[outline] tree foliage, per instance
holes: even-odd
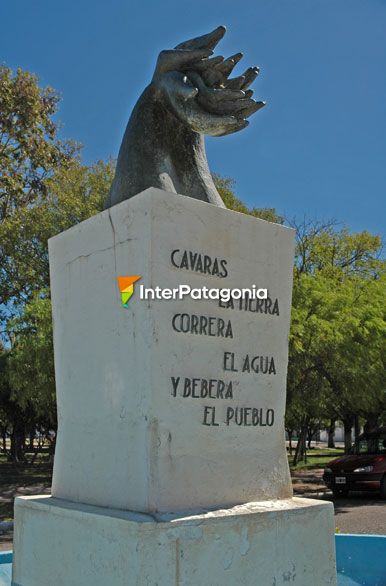
[[[28,230],[17,230],[18,234],[13,256],[13,268],[17,279],[23,279],[24,290],[32,292],[25,298],[19,298],[6,313],[3,322],[10,348],[7,354],[7,370],[9,389],[9,399],[15,403],[24,411],[34,413],[34,417],[45,427],[55,428],[56,415],[52,336],[51,309],[49,288],[48,239],[95,214],[101,210],[112,179],[113,167],[112,163],[98,163],[90,168],[74,161],[71,166],[65,169],[61,169],[47,181],[47,194],[43,201],[29,208],[20,209],[13,219],[14,224],[28,226]],[[18,253],[24,249],[29,251],[27,258]]]
[[[354,233],[332,221],[324,222],[304,219],[300,221],[293,220],[288,223],[294,228],[296,236],[292,314],[289,347],[286,426],[289,431],[297,430],[300,435],[299,446],[304,445],[307,432],[312,428],[316,429],[331,420],[342,420],[346,429],[346,449],[351,441],[351,430],[355,416],[378,421],[386,410],[385,347],[386,284],[385,280],[386,262],[381,258],[382,246],[381,238],[366,231]],[[216,177],[216,185],[225,203],[230,209],[279,223],[285,222],[274,210],[250,209],[234,195],[232,180]],[[297,452],[296,459],[302,455]]]
[[[42,291],[36,295],[25,305],[20,315],[9,324],[13,329],[11,337],[13,341],[12,349],[9,354],[8,367],[8,373],[11,392],[11,399],[19,405],[24,410],[31,410],[37,419],[49,429],[56,429],[55,380],[53,350],[51,305],[48,291]]]
[[[38,266],[28,265],[25,261],[21,262],[22,257],[26,258],[33,256],[35,229],[29,222],[33,219],[27,212],[39,206],[47,197],[47,181],[58,169],[67,168],[73,161],[77,151],[76,145],[71,142],[60,141],[57,135],[58,129],[53,117],[56,112],[59,97],[52,88],[40,88],[36,77],[30,73],[19,69],[15,74],[5,66],[0,66],[0,254],[1,258],[0,275],[0,304],[28,297],[31,293],[30,285],[32,281],[39,287],[40,283]]]
[[[297,242],[294,275],[293,300],[288,383],[287,418],[293,420],[293,409],[300,410],[298,428],[308,424],[314,414],[321,418],[339,419],[344,423],[346,431],[346,449],[349,447],[354,417],[359,415],[366,419],[374,413],[381,414],[385,404],[385,309],[385,275],[386,263],[380,259],[381,239],[366,232],[351,233],[346,229],[339,229],[333,223],[323,224],[312,222],[296,224]],[[314,381],[307,391],[310,380]]]
[[[40,88],[36,76],[21,70],[14,73],[4,65],[0,69],[0,329],[3,342],[0,351],[0,429],[10,431],[12,443],[12,457],[17,460],[22,456],[24,437],[31,427],[55,428],[56,418],[51,312],[49,290],[48,239],[95,214],[101,210],[112,180],[114,167],[112,162],[99,162],[91,166],[82,165],[79,157],[80,151],[76,143],[58,140],[58,126],[54,120],[60,98],[52,88]]]

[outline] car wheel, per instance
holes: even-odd
[[[349,493],[349,490],[347,489],[336,488],[332,488],[332,492],[335,497],[347,497]]]
[[[386,499],[386,475],[384,475],[381,481],[380,490],[380,495],[382,499]]]

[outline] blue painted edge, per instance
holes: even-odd
[[[352,578],[357,583],[371,585],[376,585],[385,584],[384,580],[386,573],[386,535],[354,534],[336,534],[335,542],[336,544],[336,557],[338,578],[340,575]]]
[[[338,533],[334,536],[338,539],[350,537],[351,538],[371,538],[382,539],[386,539],[386,535],[372,534],[348,534]]]
[[[3,551],[5,552],[0,552],[0,564],[7,564],[12,563],[12,551]]]

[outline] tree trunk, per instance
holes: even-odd
[[[292,442],[293,430],[287,430],[289,443],[289,455],[292,456],[293,449]]]
[[[290,456],[292,455],[292,451],[293,447],[292,444],[293,430],[291,429],[285,428],[286,436],[286,441],[288,441],[288,452]]]
[[[308,440],[308,449],[311,449],[312,440],[316,432],[311,428],[309,428],[307,432]]]
[[[309,427],[305,424],[302,428],[301,431],[297,444],[293,461],[293,465],[296,466],[299,461],[306,460],[306,447],[307,427]]]
[[[368,416],[366,422],[364,426],[364,431],[366,432],[370,432],[378,429],[379,425],[379,415],[375,415],[373,414]]]
[[[47,436],[50,438],[49,441],[49,462],[53,462],[54,461],[56,442],[57,435],[56,433],[53,437],[51,436]]]
[[[354,417],[354,429],[355,441],[357,440],[360,434],[360,428],[359,417],[360,416],[356,415]]]
[[[330,421],[330,425],[327,431],[328,431],[328,448],[336,449],[335,448],[335,438],[334,440],[335,432],[335,426],[336,422],[335,419],[331,419]]]
[[[6,442],[7,436],[7,428],[3,426],[1,435],[2,437],[2,450],[5,455],[7,451],[7,446]]]
[[[14,423],[11,435],[11,458],[13,462],[17,463],[23,461],[24,457],[25,433],[25,428],[24,423],[18,421],[14,422]]]
[[[350,450],[352,443],[352,437],[353,417],[351,416],[349,417],[348,417],[343,420],[344,428],[344,436],[345,454],[348,454]]]

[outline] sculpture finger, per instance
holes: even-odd
[[[228,114],[237,118],[247,118],[264,106],[266,102],[257,102],[245,96],[245,92],[241,90],[235,90],[208,88],[201,77],[195,72],[189,71],[188,76],[194,86],[198,88],[197,103],[207,112],[217,115],[223,116]]]
[[[233,114],[229,108],[222,108],[223,103],[232,101],[236,102],[245,97],[245,93],[241,90],[233,91],[235,90],[216,89],[207,87],[200,76],[196,72],[188,71],[187,74],[193,85],[198,88],[198,95],[197,99],[199,103],[205,111],[221,115],[231,112]]]
[[[247,120],[239,119],[238,118],[238,123],[233,125],[233,127],[230,127],[222,132],[221,134],[217,134],[216,136],[224,136],[230,134],[235,133],[245,128],[250,124]]]
[[[242,53],[239,53],[232,56],[225,60],[222,58],[216,66],[212,68],[200,68],[200,72],[202,73],[204,80],[207,85],[211,87],[219,87],[225,83],[228,77],[236,65],[242,58]],[[205,60],[208,62],[214,62],[215,58],[211,60]]]
[[[217,71],[220,71],[224,76],[228,77],[231,73],[234,68],[244,55],[242,53],[238,53],[228,58],[216,66]]]
[[[251,98],[253,95],[254,91],[249,89],[245,91],[245,97],[247,98]]]
[[[202,60],[197,62],[190,65],[189,68],[199,73],[203,72],[209,69],[213,68],[223,61],[224,61],[224,57],[220,56],[216,56],[216,57],[206,59],[202,59]]]
[[[248,121],[232,116],[222,116],[204,112],[199,108],[193,112],[192,110],[189,122],[192,128],[197,132],[204,133],[213,136],[221,136],[239,131],[240,130],[248,125]]]
[[[184,100],[175,92],[170,92],[169,98],[172,108],[179,118],[193,130],[198,133],[214,136],[219,136],[240,130],[247,125],[246,121],[234,116],[225,116],[213,114],[205,111],[195,99]]]
[[[256,102],[253,100],[244,98],[234,101],[224,101],[215,103],[207,101],[200,92],[196,98],[202,107],[207,109],[214,114],[223,115],[230,115],[239,118],[247,118],[260,109],[265,105],[265,102]]]
[[[260,70],[257,66],[252,68],[248,68],[244,74],[245,80],[243,84],[242,89],[246,90],[253,82],[259,74]]]
[[[243,118],[247,118],[262,108],[266,105],[266,102],[262,101],[257,102],[249,99],[250,100],[246,100],[244,106],[239,109],[239,115]],[[242,101],[241,99],[240,102]]]
[[[214,49],[218,43],[223,37],[227,29],[223,26],[220,26],[211,32],[205,35],[185,41],[176,46],[175,49],[191,50],[202,49]]]
[[[212,54],[212,50],[201,49],[192,51],[176,50],[166,50],[161,52],[157,60],[155,76],[156,76],[169,71],[173,71],[186,68],[186,67],[195,62],[208,57]]]
[[[199,89],[200,95],[204,96],[208,101],[215,103],[219,103],[223,101],[230,100],[237,100],[245,97],[245,92],[242,90],[238,90],[220,89],[209,87],[205,84],[203,78],[194,71],[187,71],[187,74],[192,83]]]
[[[208,87],[220,87],[226,79],[226,78],[221,72],[216,69],[209,69],[202,72],[202,77]]]
[[[242,89],[245,81],[245,76],[243,75],[236,78],[229,79],[224,82],[224,87],[228,89],[238,90]]]
[[[241,90],[235,90],[219,88],[220,89],[214,88],[208,88],[215,100],[220,103],[224,101],[232,101],[241,99],[246,97],[245,91]]]
[[[244,116],[241,116],[241,112],[247,109],[251,101],[247,99],[242,99],[234,101],[225,101],[221,103],[220,107],[222,110],[222,114],[229,114],[239,118]]]

